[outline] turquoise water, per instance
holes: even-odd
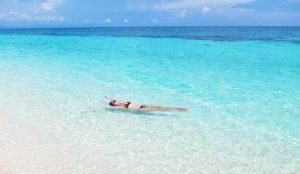
[[[201,28],[132,28],[66,29],[0,30],[0,137],[0,171],[14,173],[180,173],[298,173],[300,169],[300,27],[259,27],[255,28],[215,27]],[[104,95],[136,103],[189,107],[189,113],[140,113],[108,109]]]

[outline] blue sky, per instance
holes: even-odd
[[[95,27],[110,26],[233,26],[249,26],[253,26],[269,25],[273,26],[300,25],[300,0],[0,0],[0,27],[87,27],[91,26]]]

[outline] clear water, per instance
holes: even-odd
[[[108,28],[0,30],[0,173],[152,173],[191,173],[299,173],[300,167],[300,27],[228,27],[180,28]],[[189,113],[141,113],[108,109],[104,95],[111,96],[118,99],[137,103],[189,107]]]

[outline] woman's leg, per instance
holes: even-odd
[[[169,107],[155,106],[147,105],[143,105],[142,108],[141,108],[138,110],[145,111],[171,111],[175,110],[182,111],[187,111],[187,108],[177,108]]]
[[[153,108],[148,107],[144,107],[138,110],[141,111],[173,111],[169,109],[157,108],[151,107]]]

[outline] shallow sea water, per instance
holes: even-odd
[[[121,173],[181,173],[299,173],[300,165],[300,29],[296,27],[286,28],[220,28],[161,28],[51,29],[29,30],[0,30],[0,173]],[[143,113],[115,110],[108,107],[104,95],[136,103],[189,107],[189,113],[163,113],[159,112]]]

